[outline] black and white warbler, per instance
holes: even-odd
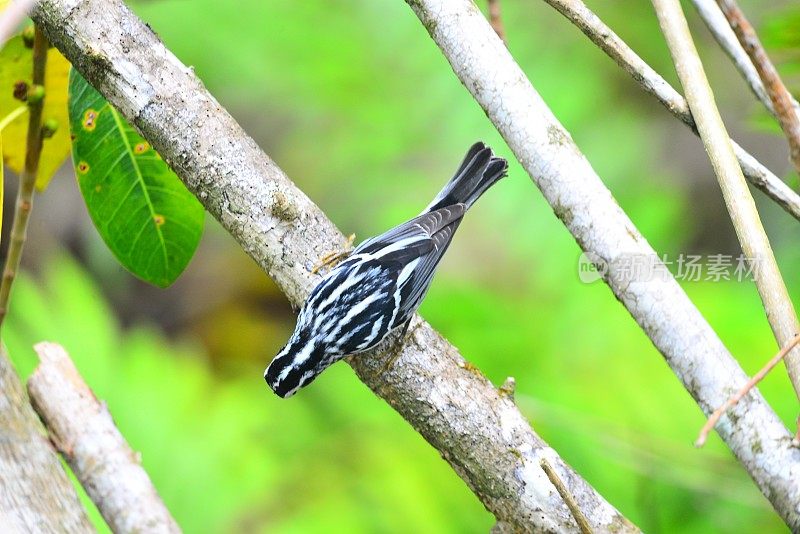
[[[369,350],[379,344],[390,332],[399,327],[407,328],[413,314],[419,306],[428,289],[435,271],[465,213],[487,189],[507,174],[507,160],[494,156],[491,149],[480,142],[472,146],[454,176],[420,215],[360,244],[349,257],[330,271],[311,292],[300,311],[296,327],[288,342],[267,367],[264,376],[270,388],[281,397],[288,397],[312,381],[327,367],[345,356]]]

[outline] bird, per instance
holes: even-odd
[[[299,311],[296,326],[288,341],[269,364],[264,373],[265,380],[274,393],[283,398],[289,397],[311,382],[328,367],[345,356],[362,353],[375,347],[394,331],[401,328],[400,344],[404,338],[412,317],[427,293],[435,271],[465,214],[486,190],[507,175],[508,164],[481,141],[471,146],[453,177],[419,215],[377,236],[367,239],[358,245],[349,256],[330,270],[312,290]]]

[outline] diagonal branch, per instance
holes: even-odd
[[[719,6],[715,0],[691,0],[695,8],[708,29],[721,48],[729,57],[745,81],[752,92],[771,114],[775,113],[771,100],[752,62],[742,47]]]
[[[86,533],[94,532],[72,484],[62,466],[57,454],[46,438],[36,414],[30,406],[23,387],[12,365],[4,348],[0,348],[0,524],[5,532],[63,532]]]
[[[591,259],[604,267],[604,280],[646,333],[705,413],[709,414],[748,380],[745,374],[630,220],[620,208],[581,152],[535,90],[486,21],[469,0],[414,0],[409,3],[447,59],[458,77],[482,107],[559,217]],[[790,528],[800,529],[800,494],[796,485],[800,475],[800,451],[791,447],[791,437],[780,420],[755,390],[734,407],[717,426],[718,432]],[[644,279],[629,276],[632,260],[653,262],[653,275]]]
[[[714,100],[713,94],[694,44],[684,15],[678,0],[652,0],[675,64],[678,75],[686,92],[687,100],[697,123],[700,134],[720,185],[725,202],[744,254],[752,265],[755,283],[775,337],[781,347],[787,345],[800,331],[800,325],[754,202],[748,190],[740,168],[736,161],[731,143]],[[796,392],[800,395],[800,350],[792,350],[785,358],[787,369]]]
[[[738,38],[716,0],[692,0],[697,11],[714,38],[723,50],[730,58],[752,91],[771,114],[775,115],[773,104],[757,70],[747,53],[740,43]],[[789,94],[794,114],[800,118],[800,103]]]
[[[64,457],[113,532],[122,533],[150,532],[179,533],[179,528],[167,509],[140,463],[140,458],[130,447],[114,423],[105,403],[98,401],[63,348],[56,343],[42,342],[34,346],[41,362],[26,383],[32,405],[46,426],[55,445]]]
[[[300,304],[319,277],[310,272],[324,252],[344,246],[344,237],[325,216],[256,145],[195,77],[120,0],[43,0],[33,12],[33,19],[80,72],[134,124],[222,225],[272,277],[294,305]],[[570,467],[535,433],[514,404],[462,358],[456,349],[419,318],[401,356],[389,372],[381,373],[388,351],[349,359],[351,365],[366,384],[399,412],[449,463],[497,518],[518,530],[577,531],[572,514],[538,464],[545,457],[576,501],[594,530],[631,532],[637,530]]]
[[[796,103],[781,79],[775,67],[767,54],[754,29],[734,0],[716,0],[739,41],[752,62],[764,86],[772,104],[772,109],[788,141],[790,149],[790,157],[797,171],[800,172],[800,121],[794,105]]]
[[[568,19],[635,80],[639,83],[643,90],[655,97],[666,109],[698,135],[697,129],[686,100],[662,77],[639,56],[580,0],[544,0]],[[739,145],[733,141],[734,152],[745,176],[751,184],[758,188],[794,217],[800,221],[800,196]],[[714,0],[709,0],[715,8]]]

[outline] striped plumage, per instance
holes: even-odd
[[[467,210],[487,189],[506,174],[508,162],[493,155],[491,149],[479,142],[471,147],[455,175],[420,215],[384,233],[361,243],[348,258],[329,272],[312,291],[300,311],[295,330],[285,347],[279,352],[265,371],[265,380],[277,395],[287,397],[309,383],[328,366],[347,355],[366,351],[376,346],[395,328],[407,324],[425,296],[436,268]]]

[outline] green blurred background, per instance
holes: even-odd
[[[44,339],[62,342],[135,449],[173,514],[187,532],[487,532],[494,519],[439,456],[390,407],[371,394],[345,364],[336,365],[290,401],[276,398],[263,383],[262,370],[293,329],[294,317],[283,295],[210,217],[197,257],[176,285],[163,291],[138,282],[118,265],[93,230],[67,164],[35,206],[24,273],[15,288],[4,338],[20,372],[26,377],[35,365],[31,344]],[[463,224],[422,307],[421,313],[497,385],[510,375],[517,379],[517,404],[544,439],[629,518],[648,532],[785,532],[778,517],[715,435],[702,451],[691,446],[705,418],[645,336],[603,283],[582,284],[577,277],[579,249],[516,161],[507,178],[485,196]],[[417,213],[448,179],[467,147],[480,138],[508,158],[510,151],[460,83],[407,5],[401,1],[156,0],[131,5],[286,172],[346,233],[356,232],[357,242]],[[702,144],[557,13],[536,0],[502,0],[509,49],[624,208],[658,252],[669,254],[740,254]],[[693,282],[683,286],[749,374],[754,372],[777,350],[754,287],[748,282]],[[686,7],[727,125],[735,137],[792,184],[785,144],[687,3]],[[649,3],[593,1],[591,7],[674,85],[678,83]],[[751,0],[741,5],[760,29],[790,81],[798,72],[798,17],[781,3],[765,6]],[[755,196],[795,303],[800,302],[799,224],[756,191]],[[761,390],[789,426],[797,415],[797,401],[781,368],[765,380]],[[6,194],[7,217],[14,194]]]

